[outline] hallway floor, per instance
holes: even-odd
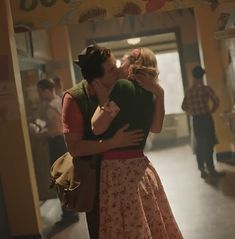
[[[185,239],[235,239],[235,167],[220,163],[216,163],[216,169],[226,171],[226,176],[219,179],[212,178],[205,180],[201,179],[196,163],[195,157],[192,153],[191,149],[189,145],[185,145],[172,148],[153,151],[145,153],[153,164],[160,176],[176,219]],[[61,232],[51,237],[51,239],[88,239],[87,229],[84,214],[80,214],[80,219],[79,223],[73,224]],[[58,200],[49,200],[42,205],[41,210],[43,221],[47,226],[59,217],[60,209]]]

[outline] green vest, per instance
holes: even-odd
[[[95,96],[89,96],[87,92],[87,81],[83,80],[77,84],[73,87],[66,91],[74,97],[82,114],[84,123],[84,135],[83,139],[88,140],[97,139],[97,135],[96,137],[92,132],[91,127],[91,119],[98,105],[98,98]]]

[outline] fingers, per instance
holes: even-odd
[[[144,138],[144,134],[142,130],[135,130],[135,133],[134,131],[130,132],[127,133],[129,133],[126,137],[126,139],[129,145],[138,145]]]
[[[126,146],[136,146],[140,144],[140,143],[143,139],[143,137],[136,137],[138,138],[134,137],[136,138],[128,139],[127,143],[126,141]]]
[[[143,133],[139,134],[131,135],[130,139],[131,138],[133,141],[137,142],[135,141],[140,141],[144,138],[144,134]]]
[[[125,124],[122,128],[118,129],[121,131],[125,131],[126,132],[123,132],[126,137],[130,136],[134,136],[143,135],[144,133],[142,129],[138,129],[129,131],[126,131],[129,127],[129,124]]]
[[[139,76],[141,77],[136,77],[136,80],[140,86],[148,88],[151,88],[154,83],[152,77],[146,76],[147,77]]]
[[[132,135],[139,135],[137,134],[142,135],[144,134],[142,129],[135,129],[137,130],[128,131],[127,134]]]
[[[142,129],[138,129],[130,131],[125,131],[128,129],[129,125],[130,124],[126,124],[121,128],[119,129],[117,133],[116,133],[114,138],[115,146],[116,148],[117,144],[119,147],[123,147],[134,146],[139,145],[139,144],[144,138],[144,133]]]
[[[129,123],[125,124],[124,126],[119,129],[119,131],[124,131],[128,129],[129,125]]]
[[[143,81],[145,78],[146,80],[147,74],[143,73],[144,74],[137,73],[139,74],[132,74],[130,75],[131,79],[133,79],[137,81],[138,82],[139,81]]]

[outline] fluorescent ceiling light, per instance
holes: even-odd
[[[131,45],[135,45],[139,43],[140,43],[141,39],[139,37],[137,38],[133,38],[127,39],[127,43]]]

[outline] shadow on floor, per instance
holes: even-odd
[[[73,217],[69,217],[68,220],[65,220],[61,221],[61,215],[62,213],[59,199],[49,199],[49,200],[42,202],[40,208],[43,227],[41,234],[42,238],[44,239],[48,239],[63,231],[72,225],[78,222],[78,218]]]
[[[44,228],[41,234],[41,235],[43,239],[49,239],[53,237],[57,234],[60,233],[66,229],[74,223],[72,223],[66,224],[65,222],[65,224],[55,225]]]

